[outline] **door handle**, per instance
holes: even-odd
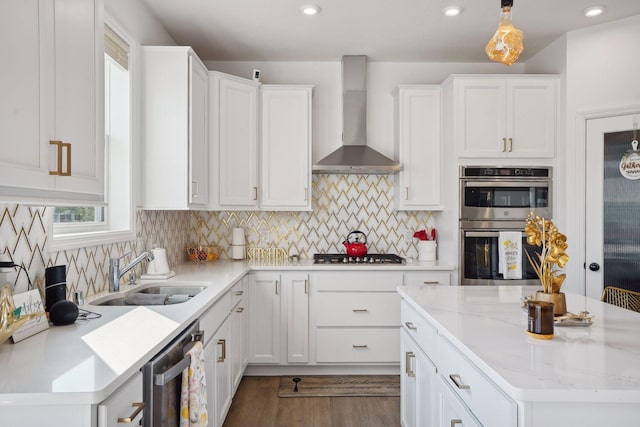
[[[57,145],[57,169],[54,171],[49,171],[49,175],[64,176],[71,176],[71,143],[65,143],[61,141],[54,141],[49,141],[50,145]],[[67,149],[66,164],[66,171],[63,171],[63,152],[62,154],[63,149]]]
[[[513,144],[513,138],[509,138],[509,150],[507,151],[512,152]]]
[[[416,377],[416,374],[411,367],[412,359],[415,358],[415,354],[412,352],[405,352],[405,373],[406,373],[408,377]]]
[[[132,405],[135,409],[133,413],[128,417],[124,418],[118,418],[117,421],[119,423],[132,423],[133,421],[140,413],[144,408],[144,403],[140,402],[136,402],[132,403]]]
[[[503,146],[502,152],[506,152],[506,138],[502,138]]]
[[[459,374],[450,374],[449,376],[450,378],[454,383],[458,389],[469,389],[472,388],[468,385],[463,384]]]
[[[224,339],[219,339],[217,342],[218,345],[221,345],[222,349],[222,353],[220,357],[218,357],[217,362],[221,363],[225,361],[226,359],[226,340]]]
[[[199,197],[199,184],[197,180],[192,180],[192,189],[193,187],[192,196],[195,197]]]
[[[411,322],[405,322],[406,327],[410,330],[417,330],[417,327]]]
[[[600,267],[601,266],[597,263],[594,262],[589,264],[589,270],[593,271],[594,272],[599,271]]]

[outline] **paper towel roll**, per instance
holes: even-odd
[[[148,267],[147,274],[166,274],[170,272],[167,257],[166,249],[162,248],[153,248],[152,252],[154,256],[154,260],[149,263]]]
[[[233,228],[232,233],[232,245],[236,245],[237,246],[246,244],[245,239],[245,230],[246,229],[237,227],[238,228]]]
[[[232,245],[231,247],[232,255],[232,259],[236,260],[240,260],[245,258],[246,249],[246,245]]]

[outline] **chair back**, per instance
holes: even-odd
[[[638,312],[640,312],[640,292],[633,291],[612,286],[606,286],[601,297],[601,301],[608,303],[627,309]]]

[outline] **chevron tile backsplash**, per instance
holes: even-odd
[[[351,230],[360,230],[367,235],[369,253],[396,253],[402,256],[417,257],[417,249],[413,240],[405,243],[405,233],[433,226],[432,213],[427,211],[393,211],[393,177],[388,175],[313,175],[313,212],[261,212],[251,211],[193,212],[190,224],[190,238],[201,244],[218,244],[224,252],[223,256],[230,258],[232,227],[245,227],[248,246],[273,246],[285,249],[290,254],[297,254],[302,258],[311,258],[314,253],[327,252],[344,252],[343,242]]]
[[[369,252],[374,253],[394,253],[408,257],[417,257],[417,249],[413,240],[405,241],[405,234],[434,225],[432,213],[424,211],[398,212],[393,210],[393,177],[386,175],[313,175],[313,212],[299,212],[225,211],[221,212],[197,211],[191,212],[175,211],[138,211],[136,216],[138,237],[133,241],[54,252],[49,252],[48,218],[53,212],[52,208],[0,203],[0,254],[7,254],[11,260],[27,269],[33,285],[43,291],[45,268],[56,265],[67,265],[67,296],[80,289],[88,296],[106,289],[109,257],[122,256],[130,252],[136,254],[154,244],[167,249],[170,265],[186,261],[185,247],[189,242],[219,245],[223,251],[221,258],[230,258],[231,235],[234,227],[246,228],[247,246],[283,248],[291,255],[296,253],[302,258],[310,258],[316,252],[343,252],[342,242],[352,230],[361,230],[367,235]],[[16,283],[15,293],[27,291],[27,279],[24,272],[0,273],[0,283]],[[137,273],[144,272],[141,266]]]

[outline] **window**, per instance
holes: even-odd
[[[134,232],[132,170],[132,128],[131,124],[132,100],[132,78],[129,58],[130,44],[109,26],[105,25],[104,54],[105,170],[105,184],[106,206],[59,206],[54,208],[52,223],[53,229],[52,250],[57,250],[134,239]]]

